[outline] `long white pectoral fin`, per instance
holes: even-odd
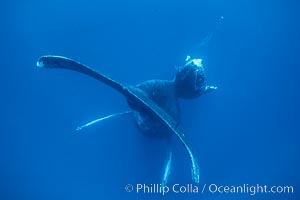
[[[83,125],[76,128],[76,131],[82,130],[82,129],[92,125],[99,122],[109,119],[124,115],[132,113],[132,111],[126,111],[124,112],[116,113],[103,117],[100,118],[87,123]]]

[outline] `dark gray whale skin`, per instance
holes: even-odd
[[[173,81],[163,80],[148,80],[135,86],[140,89],[144,92],[147,97],[153,101],[174,119],[176,128],[178,126],[180,119],[180,113],[178,99],[176,93],[175,85]],[[160,120],[156,120],[158,119],[150,113],[146,111],[141,112],[134,112],[134,116],[138,129],[147,136],[159,138],[168,137],[170,136],[170,132]],[[134,109],[134,105],[132,105],[128,102],[130,106]]]
[[[195,182],[199,184],[199,168],[195,157],[182,132],[178,127],[179,121],[179,113],[178,98],[196,98],[209,91],[215,90],[216,87],[206,85],[204,69],[201,64],[201,60],[199,59],[188,60],[183,66],[179,67],[176,75],[173,81],[163,80],[151,80],[143,82],[135,86],[120,83],[103,74],[96,71],[78,62],[65,57],[48,55],[40,57],[37,63],[37,67],[44,68],[61,68],[76,71],[85,74],[102,82],[121,93],[126,99],[129,105],[134,111],[134,116],[138,126],[143,132],[149,135],[157,137],[167,137],[174,133],[185,148],[190,158],[192,167],[192,177]]]

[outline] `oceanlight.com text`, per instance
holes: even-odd
[[[227,185],[209,184],[198,185],[194,184],[175,184],[171,185],[151,184],[137,184],[133,185],[128,183],[125,187],[125,192],[134,192],[137,194],[158,194],[165,195],[169,193],[178,193],[185,194],[183,193],[196,194],[202,194],[206,193],[217,194],[248,194],[252,196],[258,194],[294,194],[294,187],[290,185],[281,186],[279,185],[275,186],[271,186],[259,184],[252,185],[248,184],[225,186]]]
[[[245,184],[237,186],[226,186],[214,184],[206,185],[205,183],[203,186],[203,191],[207,190],[211,193],[230,193],[245,194],[254,195],[259,193],[261,194],[265,193],[266,194],[270,193],[273,194],[282,194],[282,193],[286,194],[290,194],[294,193],[294,187],[292,186],[272,186],[262,185],[258,184],[254,185]]]

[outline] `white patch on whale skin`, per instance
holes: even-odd
[[[185,62],[186,60],[186,64],[185,65],[193,64],[194,65],[198,67],[203,67],[202,63],[202,59],[198,58],[199,59],[191,59],[191,56],[187,55],[189,56],[187,56]]]
[[[202,67],[202,59],[193,59],[192,62],[195,66]]]

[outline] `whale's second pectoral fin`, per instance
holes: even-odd
[[[103,117],[97,119],[87,123],[83,125],[76,128],[76,131],[82,130],[82,129],[90,126],[96,123],[106,120],[121,116],[123,115],[130,114],[133,112],[131,111],[126,111],[124,112],[116,113]]]

